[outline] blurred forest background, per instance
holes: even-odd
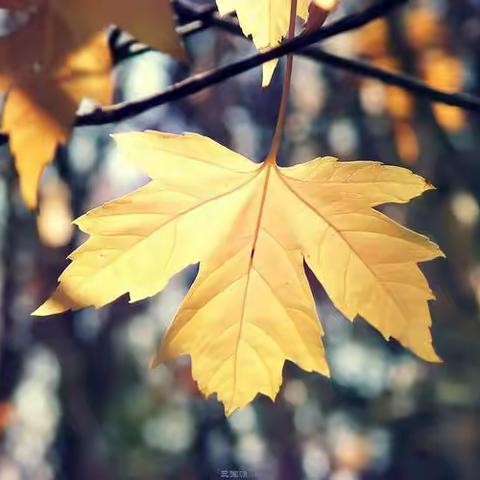
[[[366,159],[407,166],[438,187],[407,206],[387,206],[389,216],[433,238],[448,256],[423,267],[438,300],[431,303],[434,345],[445,362],[435,366],[416,359],[392,340],[389,344],[360,318],[351,324],[335,310],[319,285],[312,279],[332,373],[330,380],[285,364],[283,386],[275,403],[262,397],[227,420],[216,398],[202,399],[191,376],[188,357],[151,371],[147,363],[197,270],[193,267],[174,278],[165,291],[150,300],[130,305],[124,298],[99,311],[91,310],[34,320],[29,313],[49,295],[66,263],[65,256],[84,239],[71,225],[72,219],[89,209],[144,184],[145,177],[116,158],[109,133],[150,128],[171,132],[198,131],[260,162],[269,149],[281,87],[280,70],[268,91],[261,90],[259,68],[182,100],[157,108],[120,124],[76,128],[66,149],[59,149],[56,161],[43,177],[39,215],[26,209],[19,197],[17,181],[7,144],[0,147],[0,244],[1,248],[0,363],[0,480],[162,480],[253,478],[260,480],[474,480],[480,477],[480,124],[478,115],[409,95],[401,89],[299,57],[295,61],[292,96],[282,157],[284,165],[302,162],[321,155],[335,155],[342,159]],[[480,0],[412,0],[384,19],[321,44],[329,51],[421,77],[436,88],[480,94]],[[157,92],[188,75],[229,63],[254,51],[249,41],[212,28],[185,39],[193,63],[188,68],[152,51],[118,63],[116,70],[116,100],[130,100]],[[370,4],[365,0],[345,0],[333,19]]]

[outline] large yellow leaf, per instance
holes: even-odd
[[[263,50],[271,48],[278,45],[287,33],[289,24],[291,5],[291,0],[216,0],[219,11],[222,15],[235,11],[237,15],[243,31],[247,36],[251,35],[254,43],[258,50]],[[267,86],[270,82],[278,60],[274,60],[263,65],[263,86]],[[298,0],[297,7],[297,14],[301,19],[306,19],[308,15],[309,0]]]
[[[319,158],[295,167],[280,168],[272,161],[256,164],[203,136],[192,134],[182,136],[148,132],[117,135],[117,140],[122,151],[153,179],[135,192],[97,208],[78,219],[75,223],[91,237],[69,257],[73,261],[60,277],[58,290],[33,314],[48,315],[92,305],[98,308],[129,292],[131,302],[152,296],[163,288],[172,276],[189,265],[200,262],[199,274],[168,331],[153,364],[184,354],[191,354],[193,374],[205,396],[216,392],[228,414],[250,402],[258,392],[274,398],[280,386],[284,360],[291,360],[306,370],[329,374],[321,338],[323,334],[302,264],[307,262],[336,306],[350,319],[360,314],[387,338],[393,337],[425,360],[438,361],[431,342],[428,302],[433,295],[417,263],[443,255],[438,247],[425,237],[399,225],[372,207],[388,202],[403,203],[431,188],[424,180],[405,169],[372,162],[339,162],[331,157]]]
[[[44,168],[52,159],[58,144],[66,142],[80,101],[87,96],[102,104],[108,104],[112,101],[111,60],[104,29],[114,22],[153,47],[182,58],[183,50],[174,29],[175,25],[169,0],[141,0],[136,2],[111,0],[38,0],[37,11],[23,28],[8,36],[0,39],[0,90],[8,92],[2,123],[2,130],[9,134],[11,151],[15,157],[23,197],[30,207],[36,207],[38,182]],[[7,2],[12,7],[16,2]],[[18,2],[24,5],[31,2]]]

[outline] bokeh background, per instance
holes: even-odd
[[[76,128],[67,148],[59,150],[55,164],[44,174],[38,217],[23,206],[7,145],[0,147],[0,480],[162,480],[207,480],[221,478],[256,478],[260,480],[454,480],[480,479],[480,206],[480,117],[455,108],[434,104],[399,89],[299,58],[295,63],[291,105],[281,159],[284,165],[307,161],[315,156],[334,155],[344,159],[370,159],[409,167],[438,187],[407,206],[386,206],[385,211],[396,220],[427,235],[440,244],[447,256],[422,267],[438,297],[431,305],[434,344],[445,363],[433,366],[417,359],[393,341],[388,343],[360,318],[352,324],[336,311],[315,279],[310,278],[326,334],[325,341],[333,378],[329,380],[288,363],[284,367],[284,383],[275,403],[262,397],[227,420],[216,398],[202,399],[192,379],[188,357],[150,371],[147,363],[196,273],[195,265],[174,278],[165,290],[148,301],[131,304],[124,298],[107,307],[35,320],[28,314],[49,295],[66,263],[65,256],[84,239],[71,225],[71,220],[89,209],[144,184],[147,178],[118,159],[108,134],[150,128],[171,132],[194,131],[207,135],[259,162],[269,150],[282,78],[278,71],[270,90],[261,91],[259,69],[192,96],[115,125]],[[480,0],[411,0],[406,6],[360,30],[337,37],[321,45],[332,52],[421,77],[437,88],[480,94]],[[253,52],[250,42],[213,29],[192,35],[186,43],[193,62],[186,68],[157,53],[147,53],[119,63],[115,72],[118,100],[134,99],[161,90],[188,75],[231,62]],[[345,0],[334,19],[367,5],[367,0]]]

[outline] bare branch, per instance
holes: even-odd
[[[384,0],[359,13],[350,15],[327,26],[310,32],[283,43],[279,46],[270,50],[250,56],[245,59],[223,67],[190,77],[183,81],[177,83],[160,93],[132,102],[125,102],[108,107],[99,108],[90,113],[77,116],[76,126],[91,125],[96,125],[120,121],[132,117],[150,109],[174,100],[177,100],[198,92],[249,70],[257,67],[270,60],[281,57],[287,54],[297,52],[314,43],[348,31],[356,29],[376,19],[386,15],[390,11],[397,6],[403,4],[409,0]]]
[[[92,112],[77,116],[75,126],[96,125],[116,122],[129,118],[155,107],[189,96],[251,69],[255,68],[272,59],[281,57],[289,53],[293,53],[307,57],[333,67],[343,69],[356,74],[376,79],[385,83],[403,88],[414,94],[426,97],[432,101],[439,102],[480,113],[480,98],[471,95],[460,93],[450,93],[434,89],[416,78],[382,69],[359,60],[349,59],[327,52],[317,47],[310,46],[314,43],[360,27],[387,14],[397,6],[405,3],[409,0],[384,0],[360,13],[351,15],[329,25],[296,38],[266,52],[258,53],[238,62],[190,77],[171,86],[162,92],[137,101],[127,102],[96,109]],[[236,35],[243,35],[237,22],[231,18],[221,18],[214,7],[198,7],[184,2],[176,4],[182,25],[179,29],[184,36],[215,26]],[[147,47],[131,41],[115,47],[115,58],[117,62],[151,50]],[[4,135],[0,135],[0,144],[5,143],[8,138]]]
[[[474,112],[480,112],[480,98],[472,95],[461,93],[451,93],[433,88],[424,82],[414,77],[380,68],[360,60],[350,59],[327,52],[318,47],[310,46],[295,53],[330,66],[348,71],[355,74],[375,79],[387,84],[402,88],[413,94],[427,98],[432,101],[462,108]],[[198,7],[183,4],[183,16],[197,22],[201,18],[201,23],[196,25],[195,29],[190,27],[189,34],[202,30],[211,26],[215,26],[236,35],[246,38],[236,20],[232,18],[220,17],[216,10],[210,10],[209,12],[199,11]],[[123,60],[151,50],[146,47],[129,52],[124,52]],[[190,11],[190,17],[187,16]]]
[[[411,76],[386,70],[372,65],[366,62],[353,59],[349,59],[329,53],[319,48],[311,47],[306,47],[300,54],[328,65],[346,70],[358,75],[376,79],[386,84],[397,86],[417,95],[427,98],[432,101],[462,108],[474,112],[480,112],[480,98],[473,95],[462,93],[450,93],[433,88],[424,82]]]

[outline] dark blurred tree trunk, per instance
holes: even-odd
[[[16,320],[15,305],[19,289],[18,268],[18,254],[22,247],[20,238],[25,226],[25,220],[19,213],[14,201],[16,180],[12,167],[3,165],[6,190],[5,198],[9,200],[6,208],[8,213],[5,222],[2,249],[2,258],[3,280],[1,302],[0,351],[0,402],[9,403],[22,372],[23,350],[22,340],[18,333],[19,324]]]

